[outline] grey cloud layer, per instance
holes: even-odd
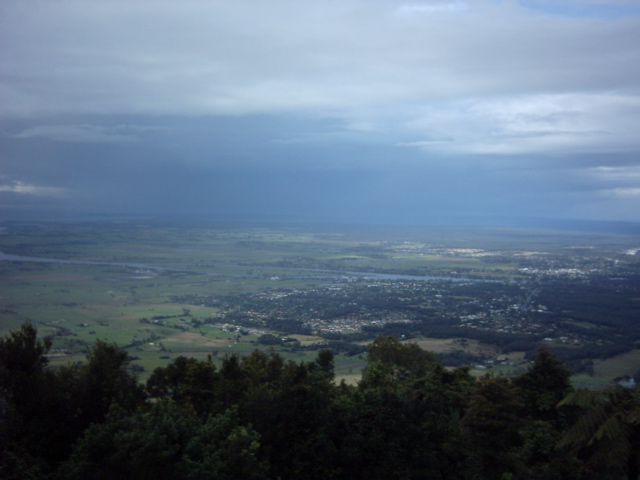
[[[3,41],[4,90],[19,95],[2,99],[8,113],[26,114],[53,111],[96,112],[237,113],[314,108],[343,111],[357,106],[509,94],[519,95],[636,88],[640,64],[638,48],[640,19],[580,19],[533,14],[511,2],[473,1],[460,8],[422,8],[391,1],[369,2],[262,2],[245,0],[238,2],[97,1],[21,2],[4,6],[2,29],[7,40]]]
[[[538,185],[554,185],[557,195],[572,199],[579,187],[594,193],[587,203],[582,196],[566,212],[604,212],[620,200],[620,217],[631,218],[640,193],[636,168],[640,166],[640,2],[631,0],[498,1],[484,0],[365,1],[159,0],[27,0],[0,5],[0,134],[7,146],[0,156],[7,179],[0,194],[54,194],[58,185],[70,192],[74,182],[46,186],[47,178],[27,177],[19,162],[31,162],[37,171],[55,171],[54,166],[103,161],[108,154],[118,155],[122,170],[154,161],[171,173],[176,165],[210,169],[273,166],[268,176],[280,190],[291,166],[311,173],[328,172],[325,181],[337,186],[333,172],[367,172],[358,179],[363,188],[391,189],[390,183],[370,179],[394,170],[396,162],[403,162],[400,171],[445,179],[440,169],[448,167],[452,185],[473,167],[508,186],[517,169],[539,169]],[[431,205],[417,183],[404,205]],[[549,181],[553,169],[565,172],[565,186]],[[205,127],[189,129],[190,119],[203,118]],[[478,187],[476,198],[487,198],[490,193]]]
[[[257,2],[200,2],[96,1],[26,2],[4,5],[3,78],[0,100],[5,114],[33,116],[60,113],[239,114],[288,112],[339,117],[350,123],[385,129],[387,110],[404,119],[417,145],[441,151],[500,154],[538,152],[553,148],[623,148],[630,142],[637,146],[624,126],[639,121],[640,17],[615,20],[550,16],[532,12],[514,2],[431,2],[404,4],[396,2]],[[607,130],[608,117],[621,118],[622,130]],[[451,141],[435,144],[420,137],[444,137]],[[378,118],[372,124],[371,109]]]

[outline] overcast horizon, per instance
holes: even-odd
[[[216,218],[414,224],[544,218],[640,222],[640,0],[425,1],[265,1],[27,0],[0,5],[0,219],[104,215],[200,215]]]

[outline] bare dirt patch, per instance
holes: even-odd
[[[345,374],[341,375],[336,375],[335,380],[335,384],[339,384],[344,380],[347,385],[354,385],[354,386],[358,384],[362,378],[362,374]]]
[[[299,341],[302,346],[306,346],[318,343],[323,341],[322,337],[294,334],[296,335],[289,335],[290,338],[293,338]]]
[[[193,345],[217,347],[225,347],[232,343],[232,340],[226,339],[213,339],[191,332],[185,332],[163,338],[162,342],[169,342],[180,343],[188,345]]]
[[[458,339],[438,339],[426,338],[412,342],[419,344],[422,349],[436,353],[447,353],[461,350],[467,353],[487,358],[496,356],[501,352],[496,346],[482,343],[475,340],[467,340],[461,341]]]
[[[174,360],[181,356],[189,358],[194,358],[198,360],[204,361],[208,359],[211,354],[210,352],[202,352],[182,351],[177,352],[171,352],[170,357]]]
[[[471,339],[448,339],[422,338],[418,340],[415,339],[403,341],[403,343],[415,343],[424,350],[436,353],[447,353],[455,351],[462,351],[485,358],[495,357],[501,353],[500,349],[496,346],[479,342]],[[370,345],[373,341],[357,342],[361,345]]]

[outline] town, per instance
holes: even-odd
[[[588,371],[593,357],[607,358],[636,348],[640,332],[636,321],[639,308],[635,299],[639,297],[637,250],[619,250],[603,254],[587,247],[568,248],[566,253],[488,251],[478,248],[455,249],[437,248],[407,242],[386,250],[460,258],[479,257],[486,261],[483,268],[448,270],[449,278],[436,277],[411,281],[409,276],[396,275],[399,279],[391,279],[381,272],[378,277],[338,275],[329,284],[303,288],[279,288],[275,286],[258,293],[220,297],[214,296],[195,297],[191,295],[173,297],[173,301],[217,307],[218,311],[206,322],[269,328],[286,334],[299,333],[317,335],[330,340],[362,340],[383,333],[397,334],[406,339],[421,336],[444,338],[471,338],[501,345],[504,350],[531,350],[544,343],[578,371]],[[497,277],[491,266],[496,261],[514,266],[510,274]]]

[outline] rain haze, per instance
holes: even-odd
[[[0,216],[7,219],[115,214],[132,215],[204,215],[212,218],[427,224],[434,222],[490,222],[505,218],[640,221],[640,1],[390,1],[291,1],[25,0],[0,3]]]

